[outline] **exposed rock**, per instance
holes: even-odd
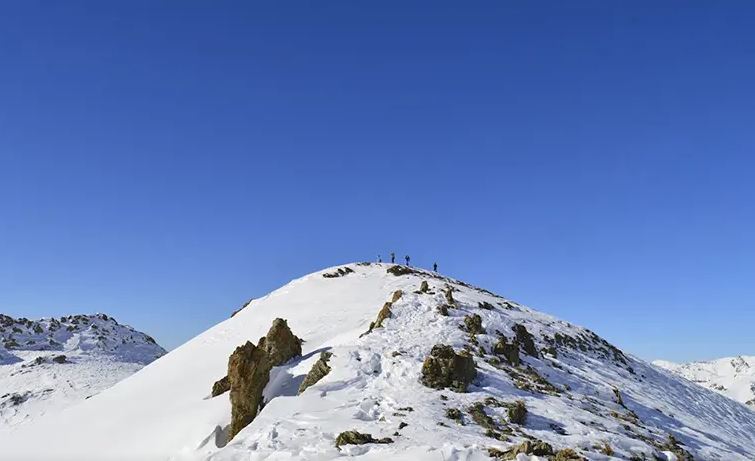
[[[482,301],[478,303],[478,307],[481,309],[489,310],[493,310],[494,308],[495,307],[491,304],[487,302]]]
[[[346,267],[342,267],[344,268],[339,268],[335,271],[330,273],[324,273],[323,276],[325,278],[336,278],[344,276],[354,272],[352,268]]]
[[[494,430],[498,428],[498,426],[494,420],[485,412],[485,408],[484,404],[480,402],[476,402],[467,409],[474,422],[486,429]]]
[[[53,358],[52,361],[59,364],[62,364],[67,362],[67,357],[64,355],[58,355]]]
[[[507,410],[508,414],[509,422],[514,424],[523,425],[526,423],[527,415],[527,410],[525,402],[521,400],[517,400],[514,404],[509,405]]]
[[[416,271],[407,266],[399,265],[398,264],[392,266],[387,269],[387,272],[395,276],[401,276],[416,273]]]
[[[287,324],[286,320],[276,318],[273,323],[264,340],[264,347],[268,355],[272,366],[279,366],[293,358],[301,355],[301,346],[302,340],[293,334]],[[261,343],[258,347],[262,347]]]
[[[519,355],[519,349],[517,345],[508,343],[505,337],[501,336],[499,340],[494,346],[493,351],[496,355],[500,355],[504,357],[508,363],[514,366],[518,366],[521,363]]]
[[[449,306],[445,305],[440,305],[437,307],[437,311],[440,315],[444,316],[448,316],[449,314]]]
[[[534,357],[538,357],[539,355],[533,339],[533,337],[523,325],[517,323],[512,328],[515,333],[515,337],[517,342],[521,345],[524,351],[529,355]]]
[[[476,375],[476,370],[473,358],[467,353],[463,351],[457,354],[451,346],[439,344],[433,347],[430,354],[425,360],[422,367],[422,374],[421,381],[425,386],[437,389],[449,388],[458,392],[466,392],[467,386],[472,383]]]
[[[612,389],[614,396],[614,401],[620,406],[626,408],[625,404],[624,403],[620,392],[618,388],[614,387]]]
[[[262,402],[262,393],[269,380],[269,373],[273,365],[266,350],[247,341],[244,345],[237,347],[229,358],[228,369],[228,375],[230,391],[231,409],[231,423],[228,435],[229,441],[255,418]]]
[[[309,387],[315,384],[319,381],[331,371],[331,367],[327,364],[332,354],[332,353],[325,351],[321,353],[319,358],[312,367],[299,387],[298,394],[302,393]]]
[[[420,287],[418,291],[420,293],[428,293],[429,291],[429,285],[427,281],[425,280],[423,280],[420,285]]]
[[[339,448],[344,445],[358,445],[374,443],[381,444],[388,444],[394,441],[390,438],[375,439],[371,434],[356,432],[358,431],[346,431],[339,434],[336,438],[335,445]]]
[[[450,408],[446,409],[446,417],[453,420],[457,422],[458,424],[463,425],[462,413],[459,409],[455,408]]]
[[[250,305],[253,299],[250,299],[245,303],[238,309],[232,312],[231,317],[233,317],[240,312]]]
[[[566,448],[568,449],[563,449],[558,451],[555,455],[554,461],[582,461],[586,459],[580,455],[572,449]]]
[[[391,303],[395,303],[396,302],[402,297],[403,293],[403,291],[401,290],[396,290],[393,294],[391,299]]]
[[[505,460],[515,460],[519,454],[542,456],[553,456],[553,450],[551,445],[545,442],[536,439],[531,441],[529,440],[507,450],[503,451],[496,449],[489,449],[489,455],[494,458]]]
[[[214,383],[212,387],[211,396],[214,397],[218,396],[230,390],[230,382],[228,376],[224,376],[224,377]]]
[[[676,457],[678,461],[695,461],[692,455],[680,445],[679,441],[671,434],[668,434],[667,441],[660,447],[664,450],[671,451]]]
[[[465,331],[473,335],[480,334],[484,334],[485,330],[482,326],[482,320],[480,315],[476,314],[472,314],[464,317],[464,323]]]
[[[447,286],[444,292],[445,297],[447,304],[448,304],[455,307],[456,303],[453,297],[453,289],[451,286]]]

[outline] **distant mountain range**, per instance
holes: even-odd
[[[166,353],[151,337],[122,324],[105,314],[79,315],[33,320],[11,317],[0,313],[0,431],[11,431],[17,426],[30,422],[44,415],[51,415],[88,398],[124,379]]]
[[[653,364],[671,371],[691,381],[749,406],[755,409],[755,356],[736,356],[708,361],[692,362],[680,364],[656,359]]]

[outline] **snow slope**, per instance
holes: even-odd
[[[146,364],[165,354],[164,350],[148,336],[116,321],[104,314],[67,316],[59,319],[48,318],[34,321],[23,318],[17,319],[0,314],[0,432],[12,431],[20,425],[34,420],[44,415],[49,416],[98,393],[139,370]]]
[[[678,364],[660,360],[654,361],[653,364],[669,370],[685,378],[702,386],[720,393],[730,398],[755,408],[755,356],[738,356],[707,361]]]
[[[755,414],[746,407],[619,351],[590,331],[516,304],[486,291],[426,271],[397,277],[386,272],[388,264],[352,264],[353,273],[333,278],[322,277],[334,268],[305,276],[247,305],[244,309],[107,390],[55,416],[27,424],[9,436],[0,433],[0,448],[5,458],[16,460],[327,460],[346,455],[365,460],[486,460],[489,447],[505,450],[531,437],[547,441],[556,449],[572,448],[589,460],[626,459],[676,459],[665,444],[670,433],[698,460],[755,460]],[[228,393],[210,399],[211,384],[226,374],[228,355],[240,344],[263,337],[275,317],[284,317],[295,334],[304,339],[303,357],[273,369],[265,394],[268,401],[255,420],[226,445],[224,440],[231,413]],[[467,393],[430,389],[419,383],[423,360],[437,342],[474,352],[478,375]],[[524,325],[533,336],[541,357],[522,356],[523,363],[518,369],[501,363],[491,353],[492,345],[502,334],[512,340],[514,324]],[[299,396],[296,391],[310,367],[324,350],[331,351],[330,373]],[[335,446],[336,435],[351,429],[393,439],[395,443]],[[371,333],[361,337],[385,301],[399,288],[405,293],[392,307],[394,315]],[[491,438],[468,409],[475,402],[485,402],[484,412],[507,432]],[[523,426],[508,422],[504,404],[523,399],[529,412]],[[479,314],[486,332],[473,338],[460,328],[465,316]],[[445,302],[442,288],[450,283],[457,305],[444,317],[436,309]],[[462,410],[461,425],[445,416],[449,407]],[[432,293],[415,293],[422,280],[429,282]],[[518,460],[539,459],[520,455]]]

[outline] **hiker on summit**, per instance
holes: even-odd
[[[436,261],[433,265],[433,272],[437,272],[438,265]]]
[[[406,264],[408,266],[410,266],[410,257],[411,256],[407,255],[403,258],[405,258]]]
[[[381,263],[382,263],[382,259],[381,255],[378,255],[378,261],[376,262]]]
[[[395,253],[391,252],[390,255],[391,259],[391,263],[394,264],[395,264]]]

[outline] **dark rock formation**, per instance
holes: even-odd
[[[390,302],[393,303],[397,302],[402,296],[403,295],[403,291],[401,290],[396,290],[393,294]]]
[[[286,320],[276,318],[266,336],[263,343],[262,338],[258,347],[264,347],[273,366],[278,366],[283,364],[293,358],[301,355],[301,346],[302,340],[293,334],[287,324]]]
[[[451,286],[447,286],[445,290],[444,291],[445,298],[447,303],[451,306],[455,306],[457,304],[456,303],[453,297],[453,289]]]
[[[352,268],[346,267],[342,267],[344,268],[339,268],[335,271],[331,273],[324,273],[323,276],[325,278],[336,278],[344,276],[354,272]]]
[[[423,280],[420,285],[420,287],[418,291],[418,293],[427,293],[430,291],[428,282],[424,280]]]
[[[381,444],[388,444],[394,441],[390,438],[375,439],[371,434],[361,433],[354,431],[345,431],[338,435],[335,442],[336,447],[340,447],[344,445],[358,445],[374,443]]]
[[[515,333],[515,337],[518,344],[522,346],[523,350],[529,355],[534,357],[538,357],[539,355],[532,336],[524,326],[520,324],[515,324],[512,328]]]
[[[214,383],[212,389],[211,396],[214,397],[218,396],[230,390],[230,381],[227,375]]]
[[[551,445],[545,442],[536,439],[534,440],[528,440],[507,450],[503,451],[496,449],[489,449],[489,455],[495,459],[508,460],[515,460],[519,454],[542,456],[553,456],[553,449]]]
[[[416,271],[407,266],[399,265],[393,265],[387,269],[387,272],[395,276],[401,276],[416,273]]]
[[[301,355],[301,340],[292,333],[284,319],[276,318],[266,336],[260,339],[257,346],[248,341],[243,345],[236,348],[229,358],[227,376],[232,410],[231,421],[228,436],[229,441],[255,418],[263,403],[263,391],[269,380],[269,374],[273,366],[281,365],[294,357]],[[216,383],[220,387],[223,379]]]
[[[476,314],[472,314],[464,317],[464,327],[467,332],[473,335],[480,334],[484,334],[485,330],[482,326],[482,320],[480,315]]]
[[[433,347],[430,354],[425,360],[422,367],[422,374],[421,381],[425,386],[437,389],[449,388],[458,392],[466,392],[467,386],[472,383],[476,375],[476,370],[473,358],[468,353],[464,352],[457,354],[451,346],[439,344]]]
[[[238,347],[230,356],[228,366],[228,376],[230,388],[230,397],[232,409],[231,422],[228,437],[229,441],[255,418],[262,402],[262,393],[269,380],[269,373],[272,367],[268,354],[262,347],[257,347],[248,341],[243,345]]]
[[[52,361],[59,364],[62,364],[67,362],[67,357],[64,355],[58,355],[53,358]]]
[[[524,401],[518,400],[513,404],[509,405],[507,410],[508,414],[509,422],[514,424],[523,425],[526,423],[527,415],[527,409]]]
[[[328,361],[332,355],[330,352],[325,351],[320,354],[320,358],[315,363],[304,379],[299,388],[298,393],[299,394],[303,393],[307,388],[315,384],[319,381],[331,371]]]
[[[508,343],[505,337],[501,336],[499,340],[494,346],[493,350],[494,354],[499,355],[504,357],[508,363],[514,366],[518,366],[521,362],[519,354],[519,349],[517,345]]]

